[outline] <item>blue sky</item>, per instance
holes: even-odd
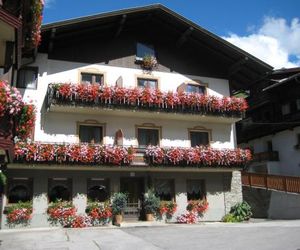
[[[194,0],[159,0],[160,3],[191,20],[210,31],[218,35],[260,58],[276,68],[300,66],[300,0],[250,0],[246,1],[240,0],[212,0],[208,1]],[[142,0],[87,0],[83,1],[75,0],[45,0],[46,4],[43,23],[47,23],[52,22],[121,9],[158,3],[158,1]]]

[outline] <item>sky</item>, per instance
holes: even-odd
[[[187,18],[206,29],[241,48],[264,61],[274,67],[275,69],[282,68],[300,67],[300,0],[205,0],[160,0],[155,1],[147,0],[45,0],[45,7],[43,17],[43,24],[48,23],[111,11],[153,4],[160,3]]]

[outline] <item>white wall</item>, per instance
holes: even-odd
[[[145,123],[153,123],[157,126],[162,126],[162,146],[190,146],[187,129],[197,126],[201,126],[212,130],[212,146],[216,148],[235,148],[235,133],[233,124],[207,124],[196,122],[160,120],[138,119],[122,118],[122,125],[120,125],[120,118],[109,116],[73,114],[69,114],[50,112],[45,112],[44,101],[47,89],[49,83],[62,83],[66,82],[75,83],[79,83],[79,71],[86,69],[98,71],[105,74],[105,83],[108,85],[114,85],[117,79],[122,75],[124,87],[135,87],[137,76],[143,75],[143,70],[108,66],[97,64],[90,65],[66,61],[48,60],[47,54],[38,54],[36,61],[32,66],[39,66],[39,71],[38,86],[37,90],[31,90],[27,89],[23,91],[25,101],[32,101],[37,107],[37,115],[35,131],[35,140],[39,141],[66,142],[77,142],[76,131],[76,122],[89,119],[93,119],[106,124],[106,134],[105,143],[113,143],[113,137],[117,129],[122,128],[125,135],[125,139],[124,144],[131,145],[136,145],[137,143],[135,136],[135,125]],[[160,87],[162,91],[175,91],[179,85],[188,80],[197,79],[208,84],[208,94],[219,96],[229,96],[229,85],[228,80],[222,79],[185,75],[174,73],[157,72],[153,71],[151,75],[159,80]]]
[[[279,152],[279,164],[273,167],[269,167],[269,173],[272,174],[290,175],[295,176],[300,176],[300,149],[296,149],[295,146],[298,142],[297,141],[297,135],[300,134],[300,126],[290,130],[286,130],[275,134],[252,140],[247,143],[242,145],[243,147],[247,145],[253,147],[254,153],[258,153],[267,151],[267,141],[272,141],[273,146],[273,150]]]

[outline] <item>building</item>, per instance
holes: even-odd
[[[253,81],[272,70],[270,66],[161,5],[152,5],[143,7],[118,11],[47,24],[42,27],[42,40],[35,61],[19,70],[16,84],[27,102],[32,100],[37,109],[33,143],[17,143],[15,162],[7,165],[8,184],[3,207],[21,200],[33,200],[33,215],[31,226],[35,227],[48,225],[46,212],[49,202],[59,198],[73,201],[79,213],[84,213],[87,201],[93,199],[104,201],[114,193],[120,191],[129,193],[130,212],[125,216],[138,218],[140,214],[142,195],[149,187],[153,187],[162,200],[174,200],[178,205],[177,215],[185,212],[188,200],[206,198],[211,206],[203,219],[209,221],[218,221],[230,210],[231,206],[242,200],[240,171],[249,157],[248,152],[236,149],[235,122],[240,120],[246,108],[245,102],[241,99],[229,97],[234,90],[249,87]],[[1,227],[7,227],[3,219]]]
[[[248,177],[253,173],[253,178],[261,178],[264,176],[269,179],[261,188],[266,188],[271,189],[274,191],[257,190],[244,187],[244,191],[248,194],[245,199],[249,198],[255,203],[251,196],[263,201],[264,205],[259,204],[258,214],[274,218],[300,218],[299,208],[300,204],[300,154],[299,150],[300,138],[300,87],[299,83],[300,77],[300,68],[293,68],[276,70],[253,86],[250,90],[249,102],[250,108],[247,113],[246,119],[238,123],[238,127],[237,132],[238,142],[241,147],[250,147],[254,153],[253,160],[248,169]],[[268,187],[268,185],[274,185],[274,187]],[[258,173],[262,175],[254,175]]]

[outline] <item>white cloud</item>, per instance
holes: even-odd
[[[46,8],[50,8],[54,6],[52,5],[54,5],[56,0],[44,0],[44,7]]]
[[[222,37],[226,40],[230,42],[262,60],[276,68],[281,68],[300,67],[300,24],[298,18],[294,18],[289,25],[285,19],[281,18],[266,17],[264,20],[263,25],[257,29],[251,27],[252,34],[245,36],[239,36],[236,34],[231,34],[227,37]],[[291,56],[298,59],[292,61],[288,60]]]

